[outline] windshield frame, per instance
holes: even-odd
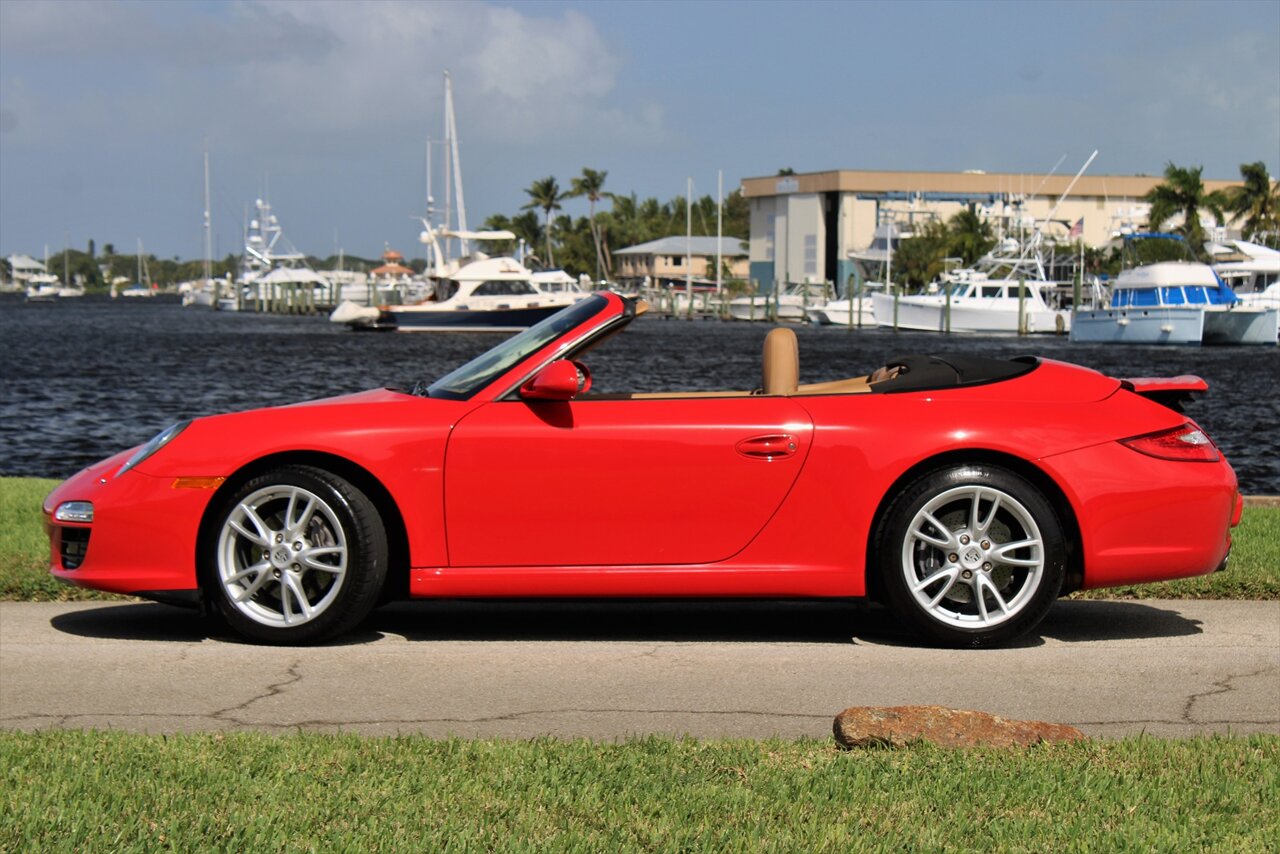
[[[554,342],[571,334],[585,323],[596,317],[608,307],[610,301],[600,294],[595,294],[573,304],[513,336],[432,382],[426,389],[425,397],[450,400],[467,400],[532,356]]]

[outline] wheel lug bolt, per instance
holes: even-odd
[[[953,563],[958,562],[959,558],[958,554],[953,553],[948,555],[948,560]]]
[[[967,545],[970,541],[969,535],[962,535],[959,540],[962,545]]]
[[[987,562],[982,565],[982,569],[989,572],[992,568],[992,563]]]
[[[983,540],[980,545],[984,549],[989,549],[991,544],[988,540]]]
[[[301,541],[293,543],[293,547],[294,551],[299,551],[304,547]]]
[[[283,534],[277,534],[275,537],[275,543],[283,543],[284,539]]]
[[[972,578],[972,572],[969,570],[963,570],[962,577],[967,580]]]

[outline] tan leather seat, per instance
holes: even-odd
[[[766,336],[763,353],[763,364],[762,393],[766,395],[792,395],[797,392],[799,376],[798,343],[795,333],[792,329],[779,327],[772,330]]]

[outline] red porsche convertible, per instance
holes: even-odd
[[[1194,576],[1224,568],[1242,505],[1233,470],[1204,432],[1179,411],[1182,400],[1207,386],[1199,378],[1119,379],[1050,360],[908,357],[847,381],[800,384],[796,335],[783,327],[766,335],[761,388],[707,392],[592,393],[589,350],[626,328],[645,303],[602,292],[559,312],[430,384],[409,391],[385,389],[288,406],[200,418],[170,426],[146,444],[89,467],[56,488],[45,502],[53,575],[72,584],[204,607],[249,640],[288,644],[317,642],[353,629],[379,602],[406,597],[875,597],[931,642],[966,646],[1003,642],[1034,629],[1058,596],[1076,589]]]

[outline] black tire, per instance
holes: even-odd
[[[887,603],[900,620],[935,643],[959,648],[999,644],[1026,634],[1039,624],[1062,589],[1068,559],[1064,530],[1054,508],[1041,491],[1020,475],[994,464],[976,463],[946,467],[925,474],[910,483],[885,511],[877,530],[875,562]]]
[[[357,487],[330,472],[310,466],[288,465],[247,480],[218,505],[200,555],[202,578],[207,598],[233,631],[252,642],[283,645],[315,644],[351,630],[364,620],[378,601],[387,571],[388,547],[384,525],[373,503]]]

